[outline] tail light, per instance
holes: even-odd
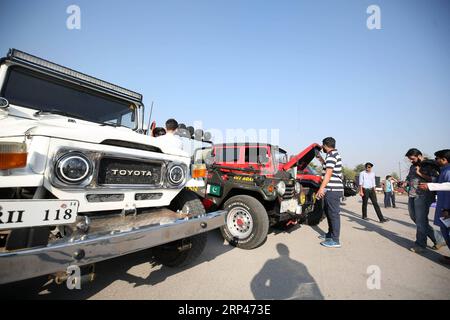
[[[205,164],[194,164],[192,170],[192,178],[206,178],[207,176],[207,168]]]
[[[1,142],[0,143],[0,170],[5,170],[9,169],[22,168],[26,166],[27,160],[27,149],[25,143]]]

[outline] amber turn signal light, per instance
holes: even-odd
[[[193,164],[192,177],[193,178],[195,179],[200,178],[206,178],[207,174],[207,170],[206,165],[202,164],[195,164],[194,166]]]
[[[25,143],[1,142],[0,143],[0,170],[5,170],[9,169],[22,168],[26,166],[27,160],[27,152]]]

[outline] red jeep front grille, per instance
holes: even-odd
[[[290,199],[294,198],[295,194],[295,186],[287,186],[286,189],[286,191],[283,197],[283,199]]]

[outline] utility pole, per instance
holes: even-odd
[[[401,162],[399,162],[399,177],[400,181],[402,181],[402,177],[401,166]]]

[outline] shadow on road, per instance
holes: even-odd
[[[70,299],[82,300],[87,299],[106,288],[116,281],[124,281],[137,287],[144,286],[153,286],[178,273],[189,269],[205,262],[213,260],[217,257],[233,249],[231,245],[225,245],[219,230],[209,231],[207,247],[199,259],[192,264],[183,268],[170,268],[163,266],[157,270],[158,264],[152,256],[151,249],[142,251],[96,264],[96,277],[95,281],[91,283],[83,284],[82,290],[68,290],[65,284],[59,285],[52,283],[44,287],[42,287],[48,279],[45,277],[39,278],[6,285],[0,286],[0,299],[31,299],[72,300]],[[151,268],[151,272],[145,277],[136,276],[129,273],[131,268],[142,265],[147,263]]]
[[[393,219],[391,215],[387,217],[391,220],[391,221],[402,225],[409,228],[416,229],[416,225],[413,223],[411,223],[400,220],[394,218]],[[409,218],[409,215],[408,216]]]
[[[362,220],[360,215],[353,212],[345,209],[341,209],[341,214],[349,219],[353,222],[356,222],[364,228],[353,227],[356,229],[363,231],[371,232],[375,232],[398,245],[404,248],[409,251],[415,244],[414,240],[408,239],[402,237],[396,233],[383,228],[381,224],[376,224],[368,221]],[[421,256],[439,264],[439,265],[443,265],[439,261],[443,256],[436,252],[431,250],[428,250],[423,254]],[[416,227],[413,225],[414,229]],[[448,266],[444,266],[448,268]]]
[[[312,229],[320,236],[324,236],[328,233],[327,232],[323,230],[320,226],[316,225],[318,226],[311,226],[311,230]]]
[[[251,289],[255,299],[260,300],[323,300],[324,298],[314,279],[309,273],[305,265],[289,257],[289,250],[287,246],[283,244],[277,244],[277,250],[280,256],[278,258],[267,261],[257,275],[251,280]]]
[[[284,226],[271,227],[269,230],[269,234],[277,235],[280,234],[289,234],[298,230],[302,228],[302,225],[300,224],[295,224],[297,225],[286,226],[288,227]]]
[[[383,214],[384,215],[392,221],[410,228],[416,229],[416,225],[414,223],[410,223],[400,220],[393,218],[392,217],[392,213],[403,214],[400,212],[390,211],[388,216],[385,214],[387,209],[385,207],[384,209],[384,204],[379,201],[377,201]],[[373,213],[374,215],[375,213],[373,206],[368,205],[368,211],[369,215],[372,207]],[[352,213],[357,216],[361,217],[362,215],[362,210],[360,215],[359,215],[353,212]],[[362,207],[362,202],[360,199],[359,202]],[[397,201],[397,204],[402,203],[404,202],[401,202]],[[397,209],[389,209],[392,210],[399,210]],[[407,205],[409,203],[403,203]],[[345,212],[347,210],[341,210]],[[408,213],[406,215],[409,217]]]

